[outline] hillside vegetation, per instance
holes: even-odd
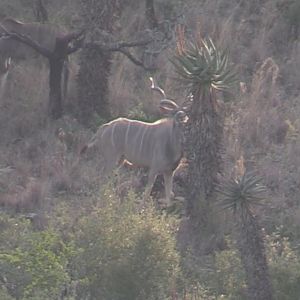
[[[299,300],[300,294],[300,93],[300,0],[155,0],[154,5],[158,31],[152,35],[152,43],[130,49],[131,54],[144,63],[144,67],[139,66],[121,52],[105,52],[93,56],[85,49],[70,55],[70,72],[67,96],[63,103],[65,116],[55,121],[47,116],[49,90],[47,61],[41,57],[31,60],[12,61],[11,69],[0,91],[0,299],[85,299],[126,300],[157,299],[161,300],[224,299],[228,300],[259,299],[251,297],[251,271],[247,266],[251,258],[262,264],[272,292],[268,299]],[[95,151],[83,157],[78,153],[102,123],[121,116],[146,121],[154,121],[160,117],[157,97],[151,92],[149,77],[153,76],[169,97],[182,105],[190,90],[178,78],[173,57],[191,44],[209,38],[221,49],[227,50],[229,65],[238,78],[230,89],[216,93],[216,105],[224,134],[219,150],[221,171],[215,175],[220,182],[216,189],[220,191],[209,198],[199,194],[190,199],[191,174],[185,159],[175,172],[174,183],[175,198],[172,207],[162,208],[158,201],[164,196],[163,180],[159,177],[154,186],[151,200],[141,209],[141,200],[145,185],[145,171],[122,167],[115,170],[108,180],[102,174],[101,155]],[[44,0],[49,22],[57,24],[70,33],[85,28],[86,42],[97,38],[104,42],[119,41],[133,42],[145,38],[152,29],[145,12],[145,1],[100,1],[99,15],[113,2],[116,8],[112,23],[108,25],[92,9],[89,20],[86,6],[94,1],[72,0]],[[36,4],[41,1],[27,0],[2,0],[0,4],[0,19],[12,17],[25,22],[37,20]],[[98,73],[107,81],[94,82],[83,76]],[[99,92],[99,107],[95,108],[90,96]],[[200,178],[192,178],[192,182],[210,180],[210,173]],[[101,115],[101,105],[108,105],[106,113]],[[106,36],[100,31],[105,24]]]

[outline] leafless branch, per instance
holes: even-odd
[[[141,67],[148,71],[155,71],[156,69],[157,68],[146,67],[143,62],[134,57],[130,52],[124,49],[119,49],[121,50],[116,50],[114,51],[118,51],[123,54],[131,61],[136,65]]]
[[[87,43],[86,42],[85,47],[89,47],[104,51],[119,52],[126,56],[126,57],[136,65],[141,67],[147,70],[152,71],[156,69],[154,68],[150,68],[145,66],[142,61],[138,59],[131,54],[127,48],[140,47],[145,46],[152,42],[152,38],[148,38],[148,39],[129,42],[125,41],[123,41],[112,43],[105,43],[98,41]]]
[[[5,38],[10,38],[18,41],[25,44],[33,49],[45,57],[50,58],[54,54],[55,48],[51,51],[48,49],[42,46],[37,42],[30,38],[29,36],[12,32],[8,32],[3,26],[2,28],[5,32],[6,33],[0,35],[0,37]],[[68,34],[63,37],[59,38],[57,38],[57,43],[60,42],[59,44],[62,45],[67,45],[67,47],[66,48],[65,54],[68,55],[73,53],[82,47],[84,38],[84,31],[79,31],[81,32],[76,32]],[[68,46],[72,41],[74,44],[70,46]]]
[[[46,48],[42,46],[38,43],[30,38],[30,37],[26,35],[20,34],[13,32],[8,32],[5,28],[5,33],[1,35],[4,37],[13,39],[25,44],[33,49],[42,55],[48,58],[51,56],[51,51]]]
[[[63,37],[64,42],[69,43],[74,40],[84,37],[84,32],[86,31],[82,30],[78,32],[73,32],[68,34]]]
[[[110,51],[120,51],[120,50],[125,48],[140,47],[144,46],[152,42],[152,39],[148,39],[144,40],[128,42],[123,41],[112,43],[104,43],[99,41],[89,42],[91,43],[86,43],[85,46],[90,47],[98,48],[99,50]]]
[[[73,36],[72,45],[69,45],[67,50],[67,54],[69,55],[75,52],[79,49],[83,47],[84,46],[84,42],[85,36],[84,31],[82,31]]]

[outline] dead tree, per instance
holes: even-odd
[[[52,51],[42,46],[37,42],[30,38],[29,36],[6,31],[3,38],[10,38],[25,44],[30,47],[36,51],[40,54],[48,59],[49,67],[49,94],[48,113],[51,119],[58,119],[63,116],[62,95],[62,85],[61,87],[63,66],[69,55],[75,52],[82,46],[83,40],[83,32],[73,33],[67,34],[61,37],[57,37],[54,49]]]

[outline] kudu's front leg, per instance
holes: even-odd
[[[174,198],[174,194],[172,188],[173,190],[173,173],[172,171],[170,172],[166,172],[163,174],[164,178],[165,190],[166,198],[166,202],[167,206],[170,206],[171,204],[171,198]]]
[[[158,175],[150,170],[148,177],[148,181],[145,189],[143,200],[143,205],[145,205],[145,201],[149,199],[150,197],[150,196],[152,189],[153,186],[157,176]]]

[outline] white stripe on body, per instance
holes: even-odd
[[[111,140],[112,145],[114,148],[115,150],[116,147],[114,141],[114,134],[115,128],[117,124],[117,122],[114,122],[112,129]]]
[[[148,128],[147,126],[143,126],[144,128],[144,132],[142,134],[140,145],[139,149],[139,153],[140,157],[142,157],[142,153],[143,147],[144,137],[146,132]]]
[[[131,125],[132,122],[129,121],[127,127],[125,137],[125,144],[124,151],[126,151],[128,144],[128,138]]]

